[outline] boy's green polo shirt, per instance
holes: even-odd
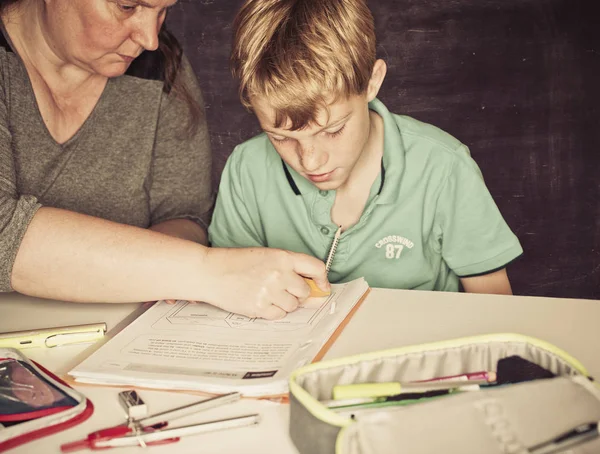
[[[362,276],[374,287],[458,291],[458,278],[486,273],[503,267],[522,253],[519,241],[506,224],[485,185],[480,170],[469,154],[468,149],[455,138],[435,127],[405,116],[391,114],[379,100],[374,100],[369,106],[384,119],[384,150],[382,171],[372,187],[366,207],[358,223],[342,234],[329,276],[331,282],[343,282]],[[223,172],[216,206],[209,230],[209,241],[216,247],[236,247],[267,246],[305,253],[325,260],[336,229],[330,215],[336,191],[321,191],[283,162],[265,134],[261,134],[235,148]]]

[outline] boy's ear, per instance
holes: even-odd
[[[385,78],[387,71],[387,66],[383,59],[378,59],[375,63],[373,69],[371,77],[368,84],[367,93],[367,101],[370,102],[376,97]]]

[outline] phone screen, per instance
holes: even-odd
[[[45,416],[62,411],[69,407],[77,406],[77,401],[47,380],[28,364],[14,359],[0,359],[0,423],[5,426]]]

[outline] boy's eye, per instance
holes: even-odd
[[[346,124],[345,124],[338,129],[334,131],[326,131],[327,136],[331,137],[335,137],[341,134],[345,128]]]
[[[270,136],[275,142],[282,143],[290,140],[289,138],[281,136],[277,136],[272,135]]]

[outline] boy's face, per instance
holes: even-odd
[[[294,131],[290,130],[291,123],[289,119],[280,128],[275,128],[275,113],[267,98],[258,96],[251,99],[253,109],[262,127],[276,150],[285,162],[297,172],[322,190],[336,190],[342,188],[359,170],[378,145],[374,133],[373,123],[375,114],[370,112],[367,104],[375,98],[385,77],[386,65],[381,59],[375,63],[369,86],[364,94],[351,96],[329,104],[327,109],[323,109],[317,112],[316,123],[308,124],[305,128]]]
[[[273,128],[275,114],[265,98],[253,98],[252,103],[253,109],[263,129],[267,134],[274,147],[285,162],[297,172],[322,190],[334,190],[344,186],[359,161],[368,143],[371,129],[371,123],[367,95],[356,95],[347,99],[343,99],[328,105],[328,110],[322,109],[317,114],[317,124],[312,123],[300,130],[292,131],[288,129],[290,125],[289,119],[281,128]]]

